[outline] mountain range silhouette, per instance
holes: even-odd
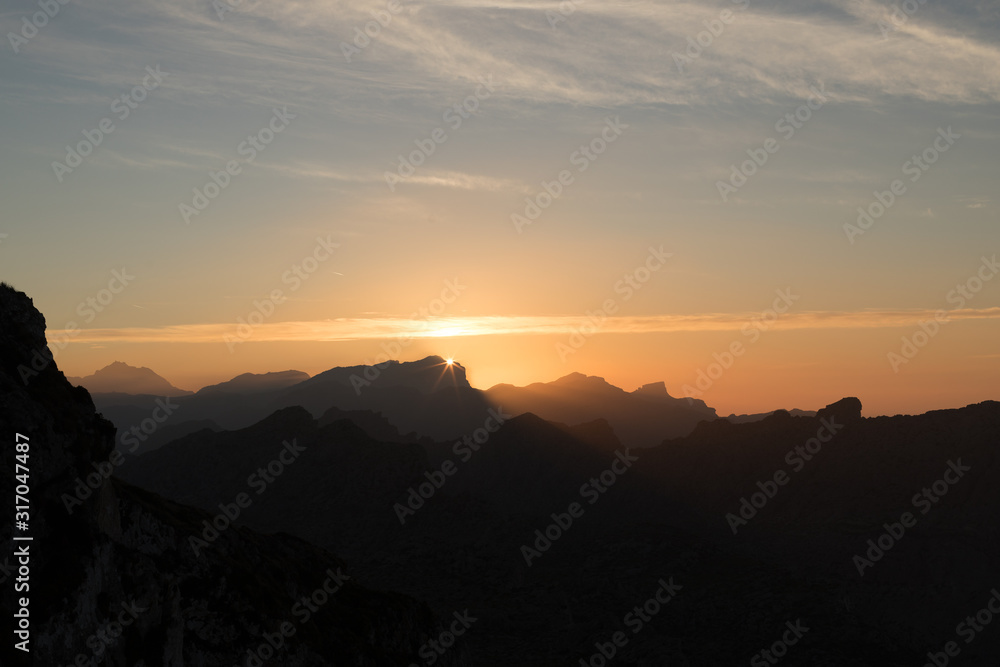
[[[425,604],[399,594],[370,591],[354,582],[337,556],[284,532],[267,535],[239,526],[223,531],[211,546],[195,554],[189,540],[204,535],[204,523],[216,520],[212,513],[175,503],[113,477],[115,427],[96,413],[87,390],[72,386],[52,362],[25,381],[20,369],[45,347],[45,321],[27,296],[0,283],[0,432],[4,433],[2,497],[14,498],[14,463],[26,461],[30,471],[30,542],[14,542],[14,522],[0,522],[4,579],[0,600],[5,610],[16,610],[18,599],[30,594],[30,652],[17,651],[8,635],[1,652],[1,664],[224,665],[243,664],[272,638],[283,665],[349,664],[368,665],[408,664],[439,625]],[[336,591],[288,636],[282,634],[283,624],[294,621],[296,605],[304,595],[311,601],[317,590]],[[19,564],[30,562],[29,588],[14,592],[14,574]],[[440,656],[440,664],[463,665],[461,650]],[[15,449],[15,433],[31,446],[26,457]]]
[[[671,397],[661,382],[629,392],[580,373],[525,387],[472,388],[463,367],[433,356],[418,361],[331,369],[312,377],[296,371],[238,377],[191,394],[172,396],[74,388],[52,363],[26,384],[17,371],[44,343],[44,321],[26,296],[4,286],[0,291],[0,429],[30,435],[33,451],[38,592],[33,607],[37,656],[50,664],[69,664],[121,604],[136,599],[151,605],[109,650],[110,664],[237,664],[282,622],[295,598],[320,586],[328,569],[351,577],[330,603],[276,650],[272,665],[702,665],[747,664],[892,666],[933,664],[953,640],[964,665],[993,665],[1000,657],[1000,631],[986,624],[967,641],[958,624],[987,605],[1000,582],[999,403],[993,401],[920,415],[864,418],[859,398],[845,397],[813,413],[783,410],[725,419],[704,403]],[[252,500],[217,538],[205,528],[244,493]],[[464,614],[477,620],[445,651],[426,649]],[[66,496],[105,462],[97,486],[68,513]],[[125,388],[171,386],[168,381],[128,379],[129,369],[115,365]],[[13,470],[13,442],[4,445],[4,466]],[[670,588],[669,603],[647,602]],[[4,523],[3,544],[11,544],[13,528]],[[4,606],[13,604],[11,587],[3,588]]]
[[[242,375],[227,382],[205,387],[195,393],[182,395],[140,391],[108,391],[107,382],[96,383],[92,394],[98,409],[122,431],[143,417],[160,396],[175,396],[179,419],[172,422],[178,429],[185,422],[233,429],[246,427],[283,407],[302,406],[318,419],[331,408],[379,415],[402,433],[444,440],[461,437],[479,426],[488,407],[501,408],[514,415],[530,412],[552,421],[576,425],[599,417],[606,420],[625,444],[646,448],[660,443],[664,438],[688,434],[701,420],[717,418],[716,412],[702,401],[670,397],[663,382],[649,384],[629,393],[599,378],[574,373],[549,383],[537,383],[524,387],[501,384],[484,391],[471,387],[461,363],[448,364],[438,355],[412,362],[389,362],[383,366],[336,367],[312,377],[299,371]],[[150,369],[138,369],[116,361],[90,378],[117,373],[124,387],[142,386],[140,380],[149,382]],[[168,381],[154,374],[157,386],[172,386]],[[83,378],[81,384],[91,389],[89,378]]]

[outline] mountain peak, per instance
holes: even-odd
[[[648,383],[641,386],[632,393],[639,395],[655,397],[662,397],[671,398],[666,388],[665,382],[661,381],[658,382]]]
[[[466,373],[466,369],[459,363],[454,361],[450,364],[442,356],[432,355],[419,360],[402,362],[397,360],[389,360],[371,365],[363,365],[348,367],[336,367],[315,376],[304,383],[312,386],[329,383],[352,387],[407,387],[415,389],[424,394],[450,388],[471,389]]]
[[[861,401],[855,397],[846,397],[818,411],[816,415],[819,418],[829,417],[832,418],[838,418],[845,422],[857,421],[861,419],[862,405]]]
[[[606,387],[614,387],[604,379],[606,378],[595,376],[591,376],[578,372],[574,372],[567,375],[563,376],[551,383],[552,385],[571,386]]]
[[[84,387],[93,393],[121,393],[137,395],[145,394],[169,397],[188,395],[193,392],[180,389],[174,386],[168,381],[147,367],[136,367],[120,361],[115,361],[92,374],[84,377],[71,377],[67,378],[71,383]]]

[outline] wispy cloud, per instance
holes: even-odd
[[[453,188],[469,190],[530,192],[530,188],[520,181],[455,171],[433,170],[427,169],[401,180],[397,186],[414,185]],[[262,163],[262,167],[290,175],[323,180],[332,180],[350,183],[387,185],[385,173],[372,170],[350,171],[316,163],[274,163]]]
[[[965,207],[971,209],[981,209],[986,207],[990,202],[989,198],[981,197],[962,197],[957,201],[964,203]]]
[[[375,339],[453,337],[496,335],[559,335],[573,333],[589,322],[586,317],[559,315],[555,316],[515,316],[451,317],[420,320],[387,317],[265,323],[255,327],[249,340],[260,342],[324,342]],[[75,331],[50,330],[48,336],[81,343],[210,343],[223,341],[225,336],[236,336],[236,325],[229,323],[214,323],[145,328],[84,329]],[[768,324],[769,328],[782,330],[884,328],[917,326],[921,321],[933,319],[938,311],[918,309],[907,310],[815,311],[787,314]],[[711,313],[705,314],[626,317],[611,317],[600,323],[599,332],[609,334],[720,331],[737,331],[760,317],[760,313]],[[948,310],[949,321],[1000,319],[1000,307],[979,309]]]
[[[545,12],[559,11],[557,2],[496,2],[484,0],[444,0],[436,3],[402,2],[403,9],[350,64],[340,50],[386,3],[377,1],[350,3],[313,0],[279,3],[244,1],[221,22],[208,1],[144,2],[113,1],[77,10],[124,38],[115,50],[86,38],[84,29],[53,26],[34,55],[68,74],[98,85],[121,85],[135,74],[123,64],[148,61],[151,52],[170,59],[185,83],[172,86],[168,93],[182,99],[243,99],[265,103],[294,96],[301,104],[331,105],[340,113],[350,113],[352,99],[432,99],[438,103],[443,91],[461,92],[489,72],[502,84],[501,97],[511,104],[563,104],[600,106],[704,104],[808,97],[810,85],[822,80],[835,100],[919,99],[949,103],[979,103],[1000,101],[1000,46],[971,17],[923,10],[883,40],[877,21],[888,19],[889,5],[872,0],[763,4],[750,2],[744,11],[732,3],[634,1],[580,4],[566,22],[552,29]],[[679,73],[672,57],[725,9],[735,10],[735,19],[691,65],[689,75]]]

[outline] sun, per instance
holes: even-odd
[[[447,358],[445,361],[448,366],[452,366],[454,363],[454,359],[452,358]]]

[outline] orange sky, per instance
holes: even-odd
[[[761,412],[779,408],[816,409],[850,394],[861,398],[867,415],[915,413],[938,408],[957,407],[987,399],[1000,400],[1000,354],[995,353],[995,324],[988,320],[949,322],[917,355],[894,372],[887,358],[888,351],[901,348],[901,337],[918,329],[912,327],[772,329],[754,340],[737,330],[656,333],[600,333],[584,338],[584,345],[561,361],[557,344],[570,344],[570,336],[520,334],[418,338],[401,349],[401,360],[415,360],[431,354],[454,357],[466,367],[472,385],[484,389],[501,382],[520,385],[552,380],[574,371],[597,375],[629,391],[649,382],[665,381],[670,394],[684,397],[686,385],[703,392],[698,396],[722,415]],[[231,355],[221,343],[116,343],[103,348],[75,342],[56,358],[68,375],[85,375],[115,360],[153,368],[179,387],[192,390],[247,372],[265,372],[295,368],[314,375],[333,366],[380,361],[379,356],[395,339],[328,342],[244,342]],[[743,352],[720,374],[715,355],[728,364],[725,353],[735,341],[744,343]],[[719,378],[698,384],[699,372]]]
[[[205,2],[113,1],[67,11],[3,63],[0,105],[5,141],[0,163],[4,208],[0,226],[0,277],[27,293],[47,318],[54,346],[63,329],[79,330],[57,357],[67,374],[86,375],[115,360],[152,368],[179,386],[192,389],[249,371],[321,370],[375,360],[384,341],[419,334],[398,356],[453,355],[465,365],[475,386],[552,380],[574,371],[598,375],[626,389],[660,380],[678,397],[704,373],[716,374],[701,398],[724,414],[822,406],[849,394],[860,397],[867,415],[921,411],[998,398],[1000,319],[996,178],[1000,168],[1000,33],[985,4],[966,1],[922,5],[915,17],[885,33],[892,5],[848,0],[581,3],[563,22],[550,23],[551,1],[402,3],[391,24],[364,48],[347,55],[341,45],[385,3],[381,0],[240,3],[221,20]],[[609,315],[577,350],[571,333],[600,309]],[[734,19],[719,36],[703,32],[725,7]],[[711,366],[733,345],[744,346],[729,370]],[[932,336],[919,328],[940,310],[950,317]],[[756,331],[752,319],[779,305],[774,323]],[[696,58],[677,60],[695,39],[708,44]],[[926,337],[902,363],[903,338]],[[8,11],[0,20],[18,31],[21,18]]]

